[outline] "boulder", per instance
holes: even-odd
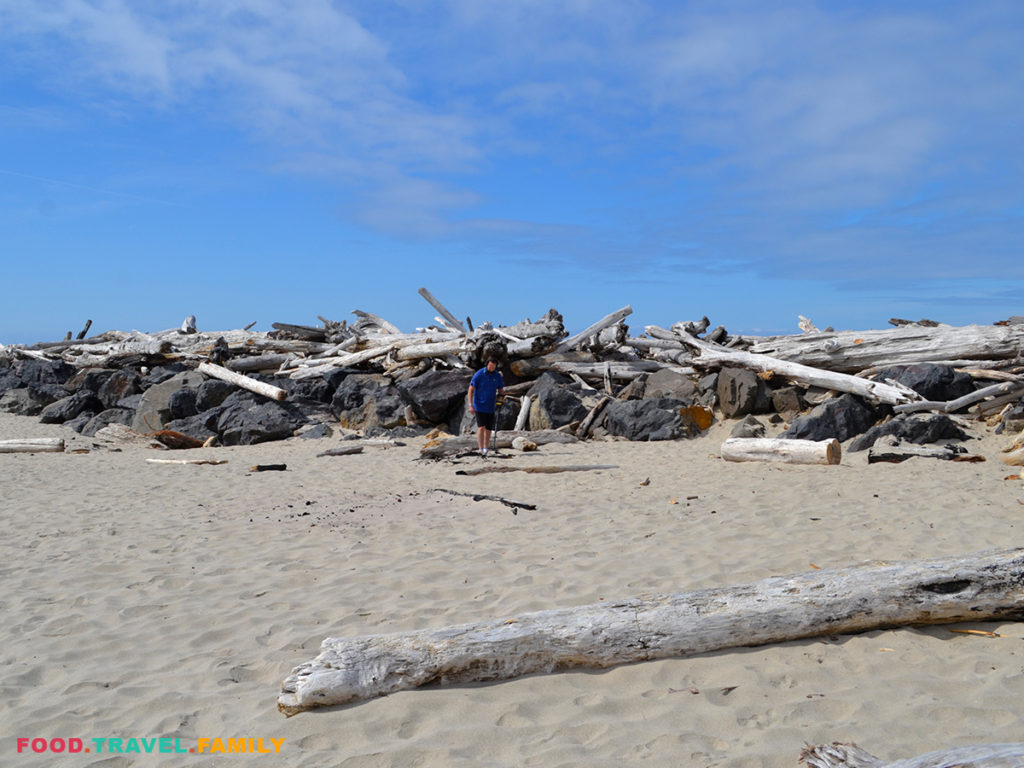
[[[83,426],[80,432],[86,436],[93,436],[101,429],[111,424],[130,425],[134,414],[134,410],[125,408],[114,407],[105,409],[89,419]]]
[[[623,400],[636,400],[643,399],[645,395],[646,385],[649,374],[643,373],[630,381],[626,386],[622,388],[616,396],[616,399]]]
[[[812,409],[808,414],[798,416],[791,424],[789,428],[779,435],[780,438],[793,438],[819,441],[834,438],[841,442],[866,432],[881,417],[882,412],[869,405],[860,398],[851,394],[845,394],[837,398],[830,399]]]
[[[451,417],[460,404],[466,401],[469,383],[473,372],[457,370],[431,370],[401,381],[397,387],[404,401],[412,407],[416,417],[434,424],[444,423]]]
[[[332,412],[343,428],[359,430],[375,426],[387,428],[404,425],[405,404],[398,390],[387,377],[380,374],[354,374],[346,377],[339,386],[331,401]]]
[[[541,375],[530,391],[531,403],[529,422],[529,430],[537,430],[553,429],[584,420],[589,411],[581,391],[581,387],[564,374],[548,371]]]
[[[323,377],[314,377],[298,380],[268,376],[260,378],[273,385],[284,389],[288,394],[288,401],[300,398],[330,404],[337,387],[337,383]]]
[[[89,368],[85,369],[80,369],[67,380],[63,386],[68,393],[73,393],[81,391],[90,391],[96,394],[102,386],[116,371],[112,369]]]
[[[202,382],[196,390],[195,409],[198,414],[221,405],[227,397],[239,389],[233,384],[217,379],[209,379]]]
[[[797,413],[803,410],[806,404],[803,398],[803,389],[797,386],[790,385],[771,390],[771,400],[773,409],[779,413]]]
[[[132,430],[145,434],[161,430],[167,422],[172,420],[169,404],[171,396],[181,388],[198,388],[205,380],[204,375],[195,371],[188,370],[173,374],[145,390],[137,409],[131,425]]]
[[[55,385],[62,387],[67,380],[75,373],[74,367],[62,361],[48,361],[32,359],[15,360],[4,379],[9,390],[20,386]]]
[[[662,369],[648,375],[644,392],[644,399],[670,398],[691,405],[697,402],[700,394],[697,384],[689,377],[668,369]]]
[[[92,391],[82,390],[45,406],[40,413],[40,423],[62,424],[86,412],[96,413],[103,410],[103,405]]]
[[[918,392],[927,400],[942,402],[953,400],[975,391],[974,379],[967,373],[958,372],[951,366],[931,363],[920,363],[911,365],[887,368],[875,374],[872,378],[877,381],[893,380]]]
[[[97,395],[101,402],[108,408],[115,408],[124,398],[142,393],[141,378],[137,372],[130,369],[122,369],[116,371],[103,382],[97,391]]]
[[[188,418],[197,415],[199,412],[197,408],[197,389],[189,388],[182,388],[171,394],[168,400],[167,408],[170,420],[176,420]]]
[[[180,363],[174,363],[172,364],[155,367],[150,370],[144,375],[140,384],[141,389],[144,391],[156,385],[164,382],[176,375],[192,370]]]
[[[765,382],[753,372],[745,369],[722,368],[718,376],[716,390],[719,407],[726,418],[734,418],[753,413],[764,413],[770,411],[770,403]]]
[[[77,432],[81,432],[94,417],[95,415],[93,411],[85,411],[63,423],[64,427],[69,428]]]
[[[170,421],[166,425],[166,429],[183,434],[194,439],[204,441],[215,436],[220,437],[217,430],[222,411],[221,407],[216,407],[195,415]]]
[[[312,439],[329,438],[334,435],[334,431],[331,426],[325,423],[319,423],[310,425],[300,428],[298,436],[304,439]]]
[[[0,411],[27,416],[36,416],[49,404],[54,402],[54,398],[43,395],[37,387],[20,387],[15,389],[11,389],[0,395]]]
[[[287,405],[246,391],[240,391],[227,398],[219,409],[215,409],[211,412],[218,414],[215,431],[224,445],[248,445],[291,437],[307,421],[303,415]]]
[[[699,403],[709,408],[714,408],[718,403],[717,388],[719,376],[718,372],[713,372],[705,375],[698,379],[697,384],[699,395]]]
[[[861,451],[870,448],[880,437],[889,436],[915,444],[924,444],[937,442],[943,440],[968,440],[970,436],[965,432],[946,414],[898,414],[893,419],[872,427],[850,444],[849,451]]]
[[[609,434],[623,437],[633,441],[649,441],[670,440],[697,435],[702,430],[698,419],[706,414],[706,409],[690,406],[681,401],[667,398],[651,398],[643,400],[617,401],[610,402],[603,411],[603,427]],[[695,411],[705,412],[700,414]]]
[[[763,438],[766,434],[766,427],[754,415],[747,415],[743,420],[737,423],[731,431],[730,436],[736,438]]]

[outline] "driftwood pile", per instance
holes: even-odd
[[[701,434],[717,415],[733,419],[762,413],[787,428],[777,437],[815,441],[843,440],[881,428],[890,441],[930,442],[963,438],[962,429],[949,415],[969,408],[978,417],[999,420],[1015,432],[1024,426],[1023,327],[1016,319],[991,326],[957,327],[893,320],[891,330],[855,332],[820,331],[802,317],[800,335],[743,338],[703,320],[648,327],[634,336],[624,322],[633,310],[628,305],[570,336],[557,310],[507,327],[459,319],[424,288],[419,291],[438,313],[434,324],[407,334],[377,315],[356,309],[354,322],[322,320],[318,327],[275,322],[273,331],[200,332],[191,316],[177,329],[153,333],[111,331],[87,338],[88,323],[77,338],[36,344],[0,346],[0,410],[39,416],[42,421],[67,424],[89,436],[115,424],[146,434],[175,432],[196,442],[251,443],[303,434],[325,436],[337,425],[371,435],[422,433],[437,426],[454,435],[466,432],[465,393],[470,375],[490,356],[499,359],[510,397],[499,414],[498,429],[518,434],[555,429],[579,438],[609,435],[632,440],[673,439]],[[765,425],[748,421],[736,438],[762,437]]]

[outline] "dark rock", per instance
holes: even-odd
[[[82,432],[83,430],[94,417],[96,415],[91,411],[86,411],[63,423],[64,427],[72,429],[77,432]]]
[[[239,388],[228,382],[216,379],[208,379],[198,386],[196,393],[195,408],[198,413],[220,406],[226,398]]]
[[[753,413],[764,413],[770,411],[770,403],[765,382],[751,371],[743,369],[724,368],[719,372],[716,390],[720,409],[726,418],[733,418]]]
[[[333,436],[334,431],[327,423],[318,423],[320,424],[311,425],[308,429],[304,429],[299,433],[299,437],[306,439],[314,439],[329,438]]]
[[[444,423],[451,417],[460,404],[465,401],[472,372],[453,370],[432,370],[399,382],[397,387],[404,401],[412,407],[416,417],[434,424]]]
[[[94,414],[103,410],[103,405],[93,392],[85,390],[68,396],[50,404],[43,408],[40,414],[40,423],[47,423],[62,424],[89,410]]]
[[[219,436],[217,429],[222,413],[221,408],[214,408],[189,417],[173,420],[166,424],[166,429],[183,434],[187,436],[204,442],[211,437]]]
[[[878,372],[872,378],[877,381],[893,380],[918,392],[927,400],[942,402],[950,401],[975,391],[974,380],[969,374],[958,372],[951,366],[928,363],[920,363],[915,365],[892,367]]]
[[[115,407],[106,409],[92,417],[85,423],[80,431],[84,436],[93,436],[101,429],[113,423],[125,425],[130,425],[134,414],[133,409]]]
[[[678,400],[689,405],[696,404],[700,393],[697,385],[691,378],[668,369],[662,369],[649,375],[647,379],[643,398],[651,399],[666,398]]]
[[[247,392],[239,392],[226,399],[221,407],[211,412],[218,414],[215,431],[224,445],[248,445],[291,437],[307,421],[302,414],[284,404]]]
[[[283,389],[288,393],[288,400],[303,398],[329,404],[336,390],[337,385],[333,385],[329,380],[321,377],[315,377],[297,380],[275,377],[269,382]]]
[[[771,391],[771,398],[773,409],[779,413],[793,413],[801,411],[806,405],[803,399],[803,391],[800,387],[794,386],[785,386]]]
[[[580,386],[563,374],[547,371],[541,375],[529,393],[532,399],[529,420],[529,430],[553,429],[584,420],[589,410],[584,402]]]
[[[62,361],[47,361],[31,359],[17,360],[12,365],[9,372],[19,383],[10,387],[44,385],[56,385],[63,387],[64,383],[76,372],[74,367]]]
[[[379,374],[354,374],[346,377],[336,391],[332,399],[331,410],[343,428],[359,430],[375,426],[390,428],[404,424],[405,404],[398,390],[387,377]]]
[[[122,369],[116,371],[102,383],[97,391],[97,395],[103,404],[108,408],[117,407],[122,400],[133,395],[140,395],[142,391],[141,383],[142,379],[137,372],[129,369]]]
[[[124,397],[117,401],[113,407],[125,408],[133,410],[133,411],[137,409],[142,400],[142,393],[136,393]]]
[[[171,394],[168,400],[167,409],[169,413],[170,420],[176,420],[188,418],[198,414],[199,412],[196,406],[197,396],[197,389],[189,388],[182,388]]]
[[[612,401],[604,408],[603,427],[609,434],[624,437],[633,441],[651,441],[670,440],[698,435],[701,429],[689,416],[691,409],[684,402],[667,398],[650,398],[636,401]]]
[[[21,387],[6,391],[0,398],[0,411],[27,416],[35,416],[42,412],[43,408],[55,401],[52,397],[40,396],[38,387]]]
[[[191,370],[184,365],[179,363],[175,363],[167,365],[155,367],[143,376],[140,386],[143,391],[162,383],[179,374]]]
[[[860,398],[850,394],[845,394],[840,397],[831,399],[815,407],[810,413],[797,417],[779,437],[814,440],[824,440],[834,438],[841,442],[865,432],[881,417],[882,412],[867,404]]]
[[[740,438],[763,438],[766,433],[766,427],[754,415],[747,415],[744,419],[735,425],[730,434],[731,437]]]
[[[134,417],[131,428],[136,431],[144,434],[162,430],[167,422],[173,419],[168,405],[171,397],[181,388],[198,388],[205,380],[204,375],[196,371],[188,370],[173,374],[169,377],[145,390]]]
[[[900,414],[888,421],[874,426],[851,443],[849,447],[850,452],[867,450],[882,436],[890,436],[915,444],[933,443],[943,440],[969,440],[969,435],[965,432],[946,414]]]
[[[70,393],[82,391],[90,391],[97,394],[102,385],[116,372],[112,369],[90,368],[77,370],[63,385],[65,390]]]
[[[715,344],[723,344],[728,338],[728,334],[724,326],[720,325],[715,328],[705,336],[705,340]]]

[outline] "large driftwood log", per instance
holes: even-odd
[[[511,448],[513,440],[518,437],[524,437],[538,445],[557,443],[573,443],[578,442],[574,436],[557,430],[541,430],[537,431],[505,431],[495,436],[495,448]],[[477,448],[476,435],[448,438],[435,445],[425,445],[421,451],[421,458],[438,458],[471,450]]]
[[[997,360],[1018,357],[1024,344],[1024,326],[984,326],[972,325],[961,327],[939,327],[905,326],[892,329],[855,332],[823,333],[763,338],[753,345],[750,351],[832,371],[855,372],[876,366],[960,360]]]
[[[65,443],[63,439],[59,438],[25,438],[23,439],[16,439],[0,440],[0,453],[5,453],[28,452],[32,453],[43,452],[63,452],[65,448]]]
[[[581,342],[609,327],[621,322],[624,318],[632,313],[632,307],[626,304],[626,306],[606,316],[577,334],[564,340],[556,347],[555,352],[561,352],[570,350],[575,346]]]
[[[451,326],[465,333],[467,332],[463,323],[459,320],[438,300],[424,287],[418,288],[418,293],[436,309]]]
[[[878,758],[854,744],[834,743],[830,745],[806,746],[798,759],[812,768],[1021,768],[1024,764],[1024,743],[975,745],[939,750],[914,757],[890,762]]]
[[[926,401],[902,404],[894,407],[894,411],[901,413],[911,413],[930,410],[951,413],[975,403],[990,397],[1013,395],[1019,396],[1024,393],[1024,381],[1017,380],[999,383],[980,389],[956,399],[946,402]]]
[[[287,394],[285,390],[229,370],[221,366],[206,362],[202,362],[198,368],[199,372],[218,379],[223,380],[245,389],[278,401],[286,399]]]
[[[318,657],[295,668],[283,683],[278,700],[279,710],[290,715],[311,708],[367,699],[427,684],[498,680],[581,667],[604,668],[621,664],[840,633],[849,633],[907,625],[1024,618],[1024,548],[951,558],[894,563],[878,563],[769,579],[745,585],[599,603],[437,629],[324,640]]]
[[[896,405],[917,400],[921,397],[908,388],[881,382],[877,382],[837,372],[819,369],[769,356],[722,348],[685,335],[679,335],[680,340],[685,344],[700,351],[700,355],[691,361],[696,367],[730,365],[765,372],[770,371],[795,381],[857,395],[869,400],[891,405]]]
[[[723,442],[719,453],[724,460],[734,462],[759,461],[778,462],[796,464],[813,464],[836,465],[841,462],[841,446],[835,438],[820,441],[792,439],[754,438],[729,438]]]

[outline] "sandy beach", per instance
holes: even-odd
[[[1014,623],[963,624],[1003,636],[956,633],[944,625],[834,636],[613,668],[536,676],[506,682],[425,688],[286,718],[275,707],[279,686],[293,667],[316,656],[323,638],[429,628],[640,595],[722,586],[876,559],[898,560],[957,555],[1024,545],[1024,487],[998,458],[1008,440],[977,423],[967,449],[988,461],[964,464],[916,458],[900,464],[868,465],[866,453],[847,453],[838,467],[724,462],[716,454],[732,423],[717,423],[701,439],[653,443],[599,442],[550,446],[502,459],[418,460],[422,437],[398,447],[369,446],[358,456],[316,457],[339,437],[172,453],[109,445],[33,419],[0,413],[0,439],[61,436],[69,452],[0,455],[4,535],[0,550],[4,626],[0,763],[15,766],[211,766],[251,759],[283,766],[766,766],[795,766],[803,744],[850,740],[888,760],[965,744],[1019,741],[1024,730],[1024,626]],[[100,754],[94,739],[160,739],[193,749],[203,739],[283,739],[276,755]],[[555,474],[455,475],[487,461],[513,466],[607,464],[613,469]],[[93,752],[58,756],[17,751],[18,738],[80,738]],[[437,492],[437,488],[497,495],[537,505],[533,511]],[[219,466],[159,465],[146,458],[226,458]],[[254,464],[286,463],[287,471],[250,472]]]

